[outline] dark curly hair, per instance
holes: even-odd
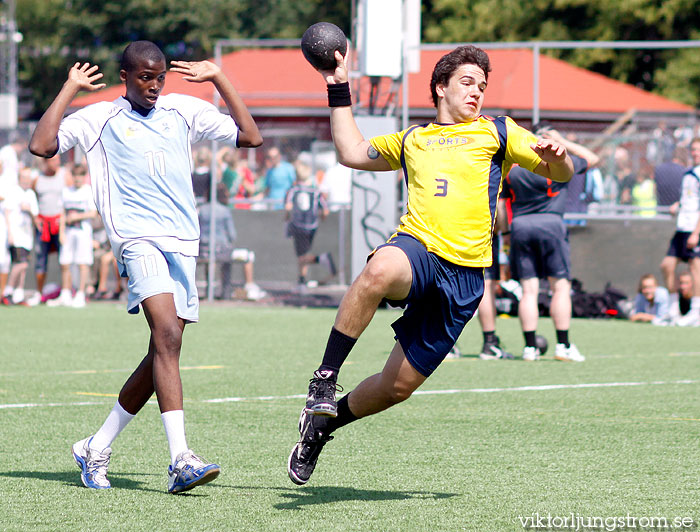
[[[442,57],[436,64],[433,71],[430,84],[431,94],[434,106],[437,107],[438,98],[436,88],[437,84],[447,85],[452,75],[456,69],[465,64],[474,64],[483,70],[487,82],[488,80],[488,75],[491,70],[489,58],[485,51],[472,45],[465,45],[457,48]]]

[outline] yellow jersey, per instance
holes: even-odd
[[[410,234],[423,243],[429,251],[457,265],[472,267],[489,267],[492,262],[492,239],[496,208],[502,180],[514,162],[531,171],[542,161],[529,146],[537,141],[535,136],[508,117],[491,118],[481,115],[470,123],[450,124],[431,123],[412,127],[400,132],[371,138],[370,143],[389,163],[395,171],[402,167],[407,186],[407,213],[401,217],[398,231]]]

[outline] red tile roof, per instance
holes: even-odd
[[[320,75],[307,63],[298,49],[243,49],[224,55],[222,59],[223,69],[250,108],[326,108],[326,91]],[[540,55],[540,109],[548,111],[606,113],[623,113],[629,110],[665,112],[693,112],[692,107],[671,100],[572,65],[560,60]],[[533,57],[530,50],[497,50],[488,50],[492,66],[483,109],[532,109]],[[445,51],[423,50],[421,54],[421,72],[409,75],[410,108],[431,108],[429,84],[433,66]],[[200,84],[183,81],[179,74],[168,72],[163,95],[170,92],[185,93],[211,101],[214,89],[210,83]],[[123,87],[118,85],[76,98],[71,106],[80,107],[99,101],[110,101],[125,93]],[[366,94],[369,85],[365,78],[362,84],[362,93]]]

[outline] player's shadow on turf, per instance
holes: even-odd
[[[63,472],[33,471],[2,471],[0,476],[15,478],[20,478],[42,480],[56,482],[71,486],[82,486],[79,471]],[[133,476],[137,474],[127,474],[111,473],[109,478],[113,488],[160,492],[162,491],[143,487],[142,483],[126,477]],[[149,475],[140,472],[138,476]]]
[[[282,510],[297,510],[306,506],[336,502],[355,501],[382,501],[416,499],[444,499],[458,496],[458,493],[447,493],[420,491],[382,490],[367,490],[344,487],[328,486],[324,487],[309,487],[292,490],[284,488],[277,488],[283,491],[282,497],[289,500],[289,502],[275,504],[274,508]]]

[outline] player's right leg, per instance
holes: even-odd
[[[412,268],[406,253],[398,247],[389,245],[377,250],[348,290],[342,300],[331,331],[321,364],[311,379],[306,404],[307,413],[334,417],[337,412],[336,393],[338,372],[349,354],[357,339],[369,324],[377,309],[380,302],[385,298],[392,300],[403,300],[408,296],[412,280]]]
[[[539,313],[538,305],[539,281],[537,277],[525,279],[520,279],[521,286],[523,291],[522,297],[519,303],[519,317],[525,341],[525,346],[523,350],[523,359],[527,361],[533,361],[539,359],[540,352],[536,345],[535,339]]]

